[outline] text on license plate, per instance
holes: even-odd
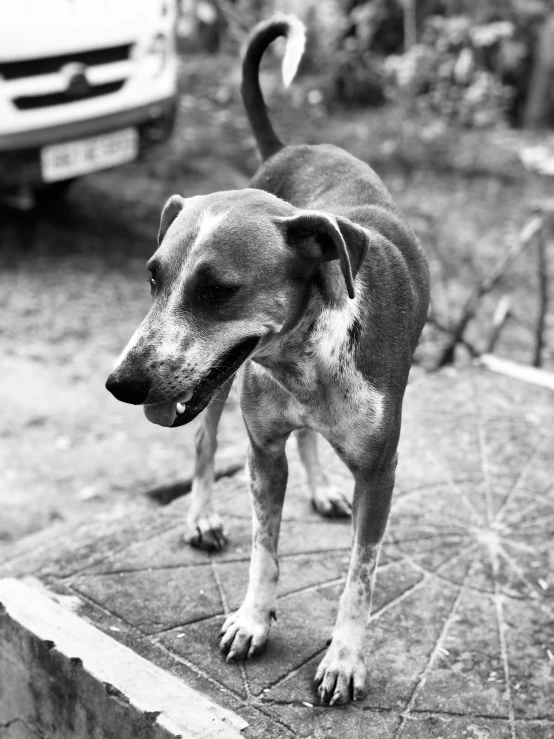
[[[138,156],[138,134],[136,129],[129,128],[108,134],[47,146],[41,150],[41,163],[42,177],[45,182],[51,182],[66,179],[132,161]]]

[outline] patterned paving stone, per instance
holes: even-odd
[[[409,384],[406,390],[403,414],[403,418],[420,418],[422,414],[433,415],[441,415],[447,417],[460,417],[476,412],[476,396],[474,384],[474,373],[470,371],[460,371],[450,368],[443,372],[430,375],[420,375],[414,382]]]
[[[362,703],[375,708],[403,708],[409,700],[433,652],[433,648],[456,601],[457,591],[433,579],[414,589],[409,595],[371,624],[369,631],[367,655],[369,667],[369,693]],[[436,605],[431,619],[427,606],[431,601]]]
[[[433,712],[487,715],[508,718],[508,699],[496,615],[496,605],[492,596],[464,588],[440,644],[437,648],[424,684],[415,698],[414,709]]]
[[[481,717],[465,717],[440,714],[421,717],[414,715],[403,725],[398,735],[398,739],[514,739],[509,722],[505,720],[493,720]]]
[[[447,479],[443,465],[429,463],[429,452],[425,438],[421,434],[421,417],[415,417],[407,416],[403,421],[398,453],[400,458],[396,473],[395,490],[396,494],[402,494],[433,485],[446,483]]]
[[[363,712],[351,706],[338,708],[330,711],[325,708],[314,707],[302,705],[274,705],[267,709],[277,719],[294,728],[295,736],[304,739],[336,739],[340,737],[362,739],[388,739],[394,735],[399,722],[398,716],[387,713],[373,712]]]
[[[554,722],[549,722],[543,720],[537,721],[515,721],[516,733],[517,739],[551,739],[554,735]]]
[[[387,565],[383,565],[378,567],[375,586],[372,603],[372,612],[373,616],[379,613],[386,608],[390,608],[398,599],[402,598],[416,586],[422,584],[425,575],[419,570],[415,568],[408,562],[403,560],[396,562],[391,562]]]
[[[540,601],[529,603],[522,600],[510,599],[502,599],[501,604],[502,629],[504,633],[506,669],[509,672],[513,710],[516,718],[548,718],[554,721],[554,663],[552,647],[554,643],[554,614],[550,608],[541,607]]]
[[[408,586],[396,600],[388,602],[389,607],[376,612],[369,629],[367,648],[367,658],[369,670],[369,693],[360,705],[382,710],[403,708],[413,692],[419,676],[429,659],[442,627],[456,599],[456,591],[451,587],[445,592],[444,586],[436,581],[419,581],[416,586]],[[314,702],[312,683],[317,666],[322,657],[321,653],[280,684],[265,694],[268,699],[284,702],[293,695],[295,701]],[[431,600],[435,603],[440,600],[440,605],[431,620],[428,616],[426,605]]]
[[[248,695],[245,681],[243,677],[243,666],[236,663],[226,663],[219,651],[218,635],[225,617],[216,617],[185,625],[158,637],[159,642],[170,649],[173,653],[193,664],[196,668],[209,675],[220,684],[230,689],[235,693],[246,699]]]
[[[188,546],[183,540],[184,524],[185,519],[183,515],[183,523],[179,524],[174,521],[171,529],[162,533],[154,539],[133,542],[122,551],[97,563],[90,571],[103,573],[127,571],[136,571],[159,568],[185,567],[206,564],[209,560],[209,556],[204,552]],[[222,561],[249,559],[251,536],[251,523],[238,519],[233,519],[227,523],[230,539],[229,543],[225,550],[217,555],[218,559]]]
[[[428,416],[422,416],[419,420],[419,426],[418,435],[422,437],[425,448],[419,463],[427,467],[435,467],[442,475],[442,479],[452,482],[459,481],[478,480],[482,479],[482,465],[480,444],[476,431],[475,416],[455,416],[446,415],[440,418],[440,422]],[[463,448],[463,454],[459,453]]]
[[[455,384],[459,386],[466,384],[473,389],[477,411],[483,416],[507,416],[524,420],[540,426],[546,421],[551,427],[552,417],[552,396],[551,391],[546,391],[542,388],[513,380],[509,378],[490,372],[481,372],[469,370],[464,370],[457,375]]]
[[[483,454],[486,455],[487,473],[492,485],[497,484],[509,490],[518,483],[519,477],[532,471],[526,467],[531,465],[546,439],[543,427],[520,418],[507,417],[483,419],[481,423],[481,441]],[[493,508],[495,513],[502,504],[505,496],[499,496]]]
[[[237,608],[246,589],[251,531],[250,507],[243,473],[217,482],[217,498],[230,536],[226,550],[213,556],[187,548],[182,538],[188,503],[185,497],[149,517],[106,526],[93,523],[77,535],[72,530],[36,553],[30,550],[0,574],[38,574],[50,586],[84,598],[83,615],[108,630],[116,623],[114,637],[163,655],[163,667],[195,677],[213,699],[243,714],[251,724],[244,737],[352,737],[361,739],[554,739],[554,434],[554,397],[552,393],[474,369],[419,376],[407,390],[395,496],[380,561],[367,644],[369,693],[359,704],[337,709],[314,707],[313,678],[331,632],[349,556],[351,535],[349,521],[322,521],[311,507],[294,440],[289,445],[289,484],[280,539],[281,569],[277,614],[266,653],[243,665],[227,664],[219,653],[217,634],[227,611]],[[321,455],[331,482],[352,490],[352,479],[323,443]]]
[[[74,589],[146,633],[152,633],[210,616],[222,613],[223,609],[220,598],[219,590],[210,564],[191,568],[151,570],[79,577],[72,584]]]

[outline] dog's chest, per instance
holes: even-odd
[[[309,316],[297,332],[283,343],[279,356],[266,360],[263,364],[266,372],[283,391],[281,399],[287,414],[295,424],[308,426],[330,437],[334,436],[343,438],[356,432],[359,425],[359,437],[365,436],[369,427],[379,429],[384,414],[385,398],[357,368],[355,360],[356,343],[360,332],[360,322],[354,305],[351,309],[325,309],[314,318]]]

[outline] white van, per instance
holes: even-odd
[[[36,191],[62,193],[73,179],[84,174],[134,160],[151,144],[165,140],[171,132],[175,118],[177,94],[177,59],[175,41],[177,0],[14,0],[0,4],[0,195],[9,197],[23,207],[32,205]]]

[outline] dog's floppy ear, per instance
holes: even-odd
[[[311,260],[316,264],[337,259],[339,260],[349,297],[354,299],[354,279],[367,253],[370,243],[370,236],[368,230],[344,217],[316,211],[303,211],[291,217],[279,219],[278,223],[285,231],[286,239],[289,244],[293,243],[300,247],[302,257]]]
[[[180,195],[175,194],[169,198],[164,207],[162,212],[158,237],[158,245],[161,243],[168,229],[182,209],[185,201]]]

